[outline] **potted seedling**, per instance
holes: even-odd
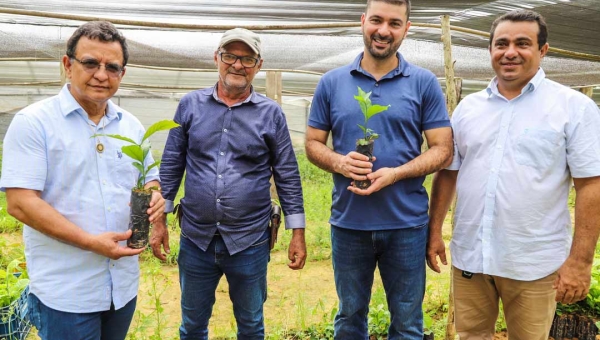
[[[364,117],[364,125],[357,124],[363,132],[363,137],[356,140],[356,151],[368,157],[371,162],[373,158],[374,140],[378,138],[378,134],[367,126],[369,119],[377,114],[387,110],[391,105],[384,106],[380,105],[372,105],[370,98],[371,92],[366,93],[358,86],[358,95],[353,96],[358,102]],[[354,180],[354,185],[361,189],[367,189],[371,184],[371,180],[362,180],[358,181]]]
[[[26,301],[27,297],[29,280],[24,262],[19,259],[14,259],[4,268],[0,268],[0,339],[24,339],[30,327],[27,317],[27,306]]]
[[[127,242],[128,247],[136,249],[144,248],[148,244],[150,224],[147,213],[152,194],[152,190],[157,190],[157,187],[147,188],[143,188],[146,181],[146,176],[149,171],[160,164],[160,159],[147,167],[144,166],[144,161],[149,153],[151,146],[148,138],[158,131],[170,130],[180,125],[171,120],[162,120],[151,125],[147,130],[140,143],[138,143],[127,137],[115,134],[99,134],[91,137],[104,136],[121,140],[130,143],[130,145],[125,145],[121,147],[122,152],[133,160],[132,164],[140,173],[136,184],[132,189],[130,203],[130,212],[129,227],[132,231],[132,235]]]

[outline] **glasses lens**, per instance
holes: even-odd
[[[99,65],[100,65],[98,61],[93,59],[87,59],[81,61],[82,66],[87,70],[93,70],[98,69]]]
[[[118,75],[121,73],[122,69],[120,65],[114,64],[110,63],[112,64],[107,64],[106,63],[105,68],[107,72],[108,73],[112,75]]]
[[[221,59],[223,62],[231,65],[235,63],[237,59],[237,56],[227,53],[221,53]]]
[[[250,67],[254,67],[256,65],[257,61],[255,58],[249,57],[242,57],[241,60],[242,66],[250,68]]]

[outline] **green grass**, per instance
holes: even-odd
[[[6,195],[4,192],[0,192],[0,233],[9,233],[16,232],[22,230],[23,224],[10,215],[8,213],[7,208]]]

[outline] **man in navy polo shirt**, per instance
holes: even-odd
[[[452,133],[443,95],[436,78],[431,72],[408,63],[397,51],[409,28],[410,0],[368,0],[366,11],[360,18],[365,48],[352,64],[330,71],[323,76],[315,91],[306,136],[306,150],[308,158],[317,166],[333,174],[334,185],[331,218],[332,253],[335,281],[339,300],[339,310],[335,318],[335,339],[364,339],[368,337],[367,315],[375,268],[379,267],[391,315],[388,339],[423,339],[422,304],[425,286],[425,263],[428,222],[428,196],[423,184],[425,176],[449,165],[452,157]],[[392,106],[369,121],[369,126],[380,135],[375,144],[373,162],[355,151],[356,141],[363,134],[356,124],[363,124],[363,117],[359,105],[352,97],[357,94],[357,87],[371,93],[372,104]],[[371,180],[371,186],[365,190],[353,186],[354,180]],[[333,150],[325,145],[331,131],[333,140]],[[421,154],[424,133],[429,149]]]

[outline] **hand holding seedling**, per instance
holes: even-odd
[[[357,152],[351,151],[346,155],[341,157],[335,165],[334,163],[334,168],[336,172],[341,174],[344,176],[353,180],[365,180],[367,179],[366,175],[372,172],[372,163],[370,162],[368,157]]]
[[[381,168],[374,172],[367,174],[367,180],[371,181],[371,185],[366,189],[362,189],[358,187],[353,185],[348,187],[348,191],[349,190],[356,194],[366,196],[376,192],[382,189],[387,186],[394,184],[398,180],[396,172],[393,168]]]
[[[160,191],[158,190],[153,190],[151,199],[147,213],[150,217],[149,216],[149,221],[154,224],[155,222],[160,220],[164,215],[165,201]]]
[[[121,233],[113,232],[108,232],[92,236],[91,244],[89,245],[88,249],[96,253],[117,261],[120,257],[139,255],[145,248],[137,249],[133,249],[119,245],[119,241],[124,241],[130,238],[132,232],[130,230]]]

